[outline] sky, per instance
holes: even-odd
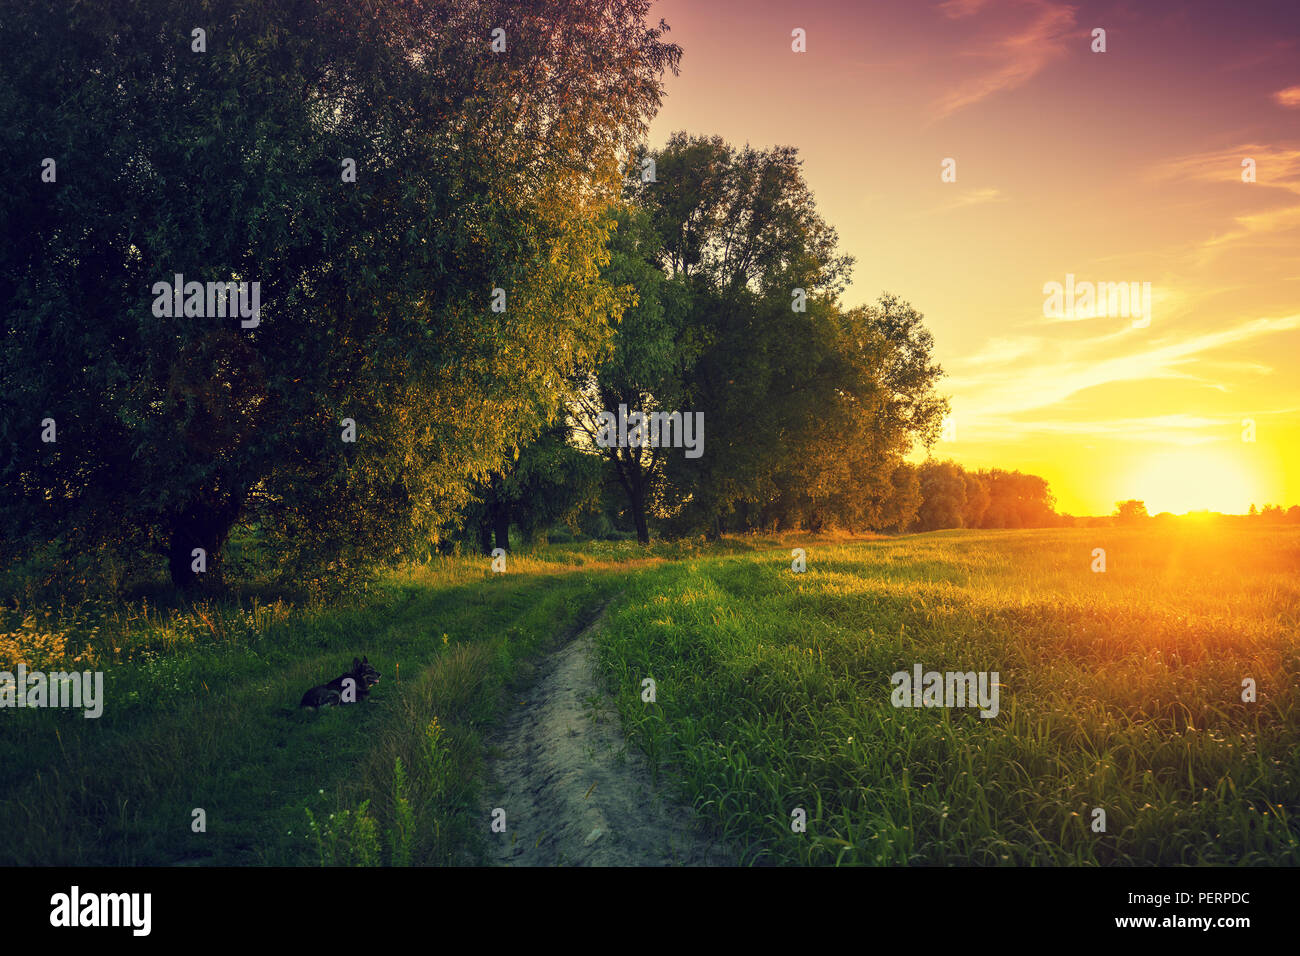
[[[858,260],[843,305],[855,306],[892,291],[924,313],[944,375],[938,387],[953,409],[947,435],[931,452],[967,466],[1018,469],[1047,477],[1062,513],[1110,514],[1119,500],[1141,498],[1150,512],[1245,511],[1253,503],[1300,504],[1300,2],[1227,3],[1173,2],[1065,3],[1048,0],[659,0],[650,16],[664,18],[685,53],[648,138],[658,148],[675,129],[760,147],[795,145],[821,214],[839,233],[841,249]],[[1134,283],[1150,292],[1150,309],[1117,301],[1088,310],[1083,283]],[[795,29],[804,30],[806,53],[793,51]],[[1105,52],[1094,52],[1096,28],[1104,30]],[[1054,309],[1051,282],[1063,287]]]

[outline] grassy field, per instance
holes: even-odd
[[[788,551],[678,563],[641,578],[602,638],[603,663],[631,734],[717,828],[749,849],[750,860],[823,864],[1300,864],[1300,533],[1294,530],[1228,532],[1191,525],[1164,533],[1101,529],[941,533],[838,546],[807,542],[807,572],[792,573]],[[970,710],[894,708],[889,675],[919,663],[927,670],[999,672],[1001,713],[986,721]],[[657,703],[644,705],[634,691],[645,675],[657,683]],[[791,832],[791,811],[806,809],[807,833]],[[1242,703],[1242,680],[1257,681],[1258,702]],[[1106,551],[1106,572],[1092,572],[1093,548]],[[1106,832],[1092,832],[1093,808],[1105,810]]]
[[[0,864],[442,864],[478,862],[487,830],[475,803],[487,733],[512,689],[528,683],[545,654],[611,601],[598,662],[631,739],[647,753],[663,780],[751,862],[834,864],[1300,863],[1300,529],[1217,530],[1191,523],[1165,530],[1087,529],[944,533],[862,541],[737,539],[711,547],[609,543],[559,545],[511,558],[508,574],[491,575],[486,558],[444,559],[390,575],[364,599],[344,608],[255,601],[177,608],[134,602],[53,610],[11,606],[0,629],[0,670],[22,657],[31,667],[104,669],[107,701],[101,719],[55,710],[0,710],[0,819],[6,824]],[[925,670],[998,671],[1001,713],[987,720],[968,710],[894,708],[889,675],[920,663]],[[365,652],[384,678],[365,707],[299,713],[297,698]],[[807,549],[807,572],[792,573],[790,548]],[[806,810],[807,833],[790,832],[794,808]],[[1258,702],[1241,701],[1243,678],[1257,682]],[[1107,572],[1092,572],[1093,548],[1106,549]],[[193,808],[205,809],[207,832],[191,831]],[[1106,832],[1092,832],[1094,807],[1106,811]],[[656,702],[641,700],[645,677],[656,681]]]
[[[16,642],[43,647],[31,665],[60,670],[55,657],[80,658],[76,666],[106,670],[104,714],[91,721],[75,710],[0,710],[0,819],[6,823],[0,864],[79,865],[284,865],[326,863],[458,863],[475,861],[482,828],[472,816],[484,725],[492,720],[511,681],[527,679],[532,658],[582,625],[592,604],[614,583],[571,564],[542,564],[522,559],[513,575],[490,575],[486,561],[443,561],[390,576],[372,597],[346,609],[258,605],[203,606],[193,611],[134,605],[105,610],[87,607],[50,621],[33,615],[8,635],[10,659]],[[366,654],[384,677],[365,706],[299,711],[298,700],[308,687],[339,675],[358,654]],[[207,832],[192,832],[193,809],[206,811]]]

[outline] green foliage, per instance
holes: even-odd
[[[784,299],[788,308],[792,287],[803,287],[810,297],[833,301],[844,288],[853,259],[836,252],[837,234],[818,215],[793,146],[764,150],[731,147],[719,137],[690,136],[678,131],[655,156],[658,183],[642,183],[634,176],[629,184],[632,199],[649,213],[651,224],[662,240],[662,263],[671,275],[680,275],[726,296],[748,289],[760,298]]]
[[[355,810],[338,810],[318,822],[310,807],[305,810],[308,823],[308,839],[315,846],[320,866],[376,866],[380,864],[380,850],[375,821],[368,813],[369,801],[363,801]]]
[[[931,460],[921,465],[919,471],[920,488],[923,500],[918,512],[917,527],[924,531],[963,527],[963,517],[967,503],[967,483],[965,473],[956,463],[949,461],[940,462]]]
[[[837,304],[853,260],[838,253],[836,232],[818,214],[794,148],[735,149],[721,140],[677,133],[655,154],[658,183],[629,182],[628,195],[636,211],[622,216],[607,276],[635,287],[640,299],[616,330],[614,357],[599,367],[581,395],[579,421],[591,437],[599,410],[687,408],[705,413],[706,455],[690,460],[674,449],[606,451],[631,504],[640,537],[646,540],[644,511],[673,533],[717,533],[725,527],[746,529],[899,527],[911,516],[906,474],[893,479],[912,443],[932,441],[946,404],[932,392],[941,370],[932,361],[932,339],[915,309],[888,294],[869,307],[844,310]]]
[[[394,827],[390,832],[391,866],[410,866],[412,845],[416,835],[416,822],[409,798],[405,770],[399,755],[394,761]]]
[[[668,447],[612,447],[601,449],[596,446],[602,413],[615,414],[622,405],[630,414],[683,411],[690,405],[692,390],[688,375],[700,351],[699,317],[691,314],[690,292],[681,277],[667,277],[658,264],[663,254],[662,239],[652,228],[648,212],[636,206],[620,206],[611,211],[615,227],[604,278],[616,287],[634,294],[635,301],[622,315],[614,332],[612,346],[592,367],[579,370],[570,409],[576,432],[584,445],[606,461],[625,495],[638,538],[643,544],[649,541],[648,516],[651,508],[663,513],[673,510],[663,483],[665,457],[680,453]]]
[[[1045,479],[1039,476],[998,469],[986,469],[979,472],[980,479],[988,487],[989,505],[979,526],[985,528],[1030,528],[1054,526],[1060,521],[1054,510],[1055,500]]]
[[[1046,480],[1038,476],[996,469],[969,472],[952,460],[941,461],[930,459],[919,466],[921,501],[913,529],[925,531],[952,528],[1026,528],[1058,526],[1066,520],[1054,511],[1055,501]]]
[[[443,532],[473,485],[561,408],[565,377],[599,350],[623,300],[600,276],[607,228],[603,211],[618,191],[618,165],[658,105],[661,72],[675,67],[680,51],[643,23],[649,0],[508,3],[503,0],[429,0],[377,5],[311,0],[287,10],[245,0],[217,0],[204,6],[207,52],[191,52],[191,14],[162,0],[58,6],[19,0],[0,22],[9,80],[0,92],[0,161],[22,174],[0,200],[6,344],[0,362],[0,484],[16,490],[0,504],[10,541],[39,545],[65,533],[83,553],[107,544],[131,554],[165,553],[177,585],[221,581],[224,543],[236,523],[259,526],[284,576],[349,575]],[[154,317],[152,285],[179,273],[189,281],[260,281],[262,315],[255,329],[230,318]],[[507,53],[486,54],[491,26],[513,24]],[[209,552],[209,575],[201,579],[189,568],[194,546]],[[57,183],[41,183],[37,174],[43,155],[59,161]],[[58,443],[38,441],[46,416],[57,421]],[[356,421],[356,445],[339,440],[344,417]],[[508,293],[505,313],[488,308],[495,287]],[[356,182],[341,181],[342,159],[356,159]]]
[[[516,460],[480,484],[478,491],[480,497],[463,511],[464,537],[473,537],[477,532],[480,549],[488,554],[494,544],[509,550],[508,531],[511,524],[516,525],[528,544],[538,543],[550,528],[560,526],[575,530],[581,521],[600,509],[601,477],[600,461],[569,444],[569,427],[557,424],[544,427],[534,439],[519,449]]]
[[[423,755],[425,759],[425,767],[430,783],[430,792],[433,799],[444,798],[450,784],[449,776],[453,765],[446,748],[443,728],[436,718],[431,720],[426,729]]]

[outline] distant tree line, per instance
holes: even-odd
[[[1282,505],[1267,504],[1261,511],[1256,504],[1251,504],[1246,515],[1226,515],[1208,511],[1192,512],[1191,515],[1219,520],[1258,522],[1267,524],[1300,523],[1300,505],[1293,505],[1286,509]],[[1125,525],[1141,525],[1150,522],[1162,523],[1179,517],[1165,511],[1154,515],[1150,515],[1144,501],[1130,499],[1123,502],[1117,502],[1115,511],[1111,517],[1114,523]]]
[[[967,471],[955,462],[929,460],[917,468],[922,500],[912,529],[924,531],[948,528],[1031,528],[1057,526],[1063,523],[1063,517],[1055,512],[1055,500],[1045,479],[1035,475],[997,469]]]
[[[1267,504],[1261,509],[1257,509],[1256,504],[1251,504],[1247,517],[1257,517],[1265,523],[1300,523],[1300,506],[1294,505],[1284,509],[1282,505],[1272,504]]]

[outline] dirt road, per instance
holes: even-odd
[[[506,812],[506,832],[489,834],[495,864],[511,866],[593,865],[597,866],[734,865],[736,860],[727,850],[700,837],[691,808],[676,805],[654,789],[643,755],[626,744],[613,706],[595,680],[592,663],[595,635],[606,619],[604,611],[574,639],[551,656],[542,667],[539,679],[516,703],[499,737],[491,741],[483,820],[488,821],[497,807]]]

